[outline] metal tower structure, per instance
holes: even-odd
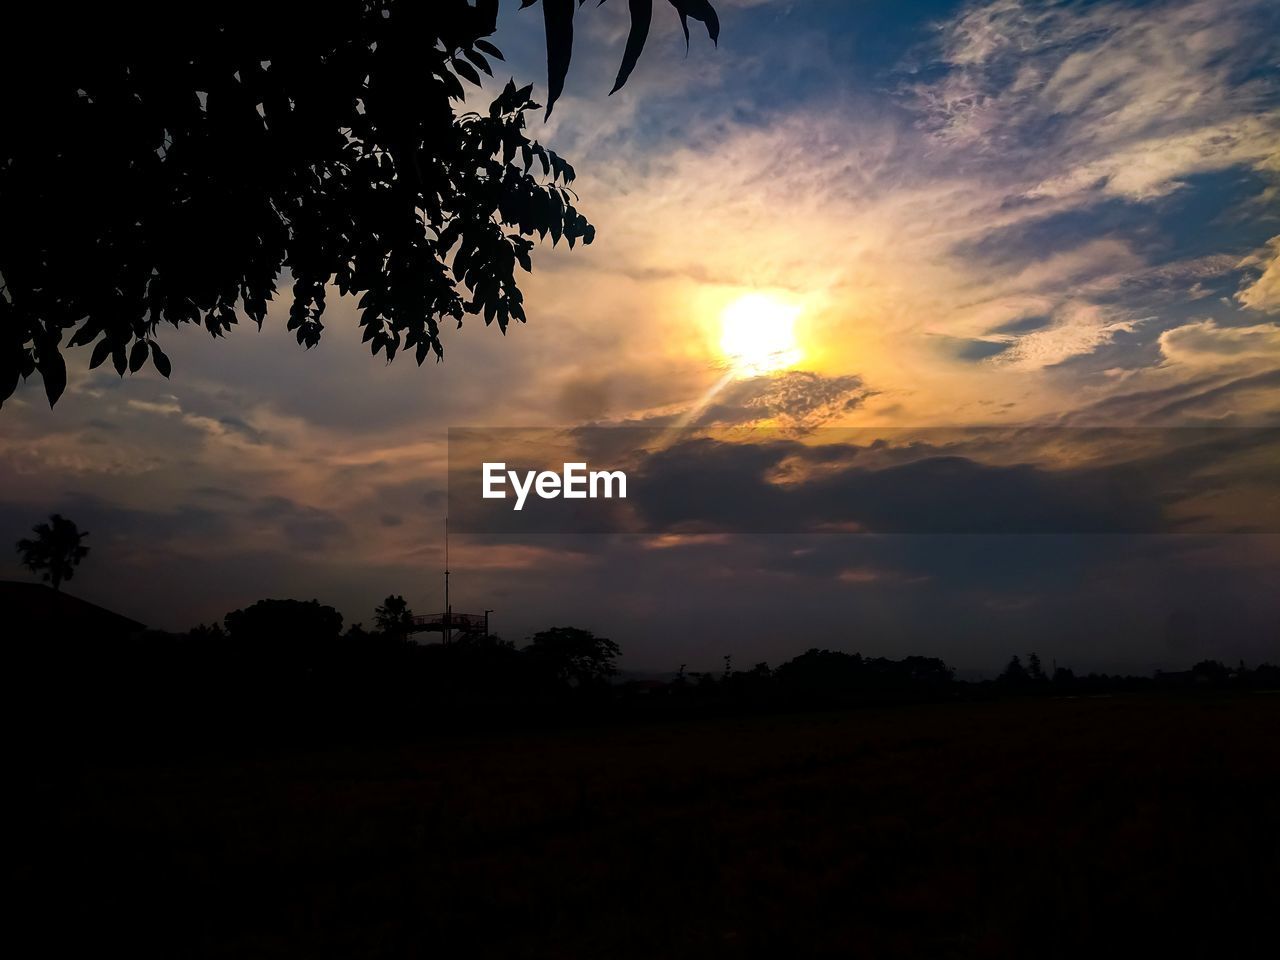
[[[437,632],[441,634],[443,643],[450,643],[454,638],[455,631],[460,635],[488,634],[488,610],[485,614],[453,613],[451,604],[450,587],[451,574],[450,565],[448,519],[447,514],[444,521],[444,611],[440,613],[415,616],[409,632]]]

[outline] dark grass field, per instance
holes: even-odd
[[[247,957],[697,957],[706,956],[1029,957],[1091,954],[1271,956],[1280,936],[1280,694],[1201,697],[1061,699],[898,707],[529,733],[452,734],[400,743],[152,760],[42,761],[18,776],[17,842],[10,847],[19,882],[18,923],[34,926],[46,955],[62,955],[72,941],[136,955]]]

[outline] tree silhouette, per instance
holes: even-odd
[[[1026,669],[1027,677],[1033,681],[1038,682],[1046,679],[1041,661],[1037,653],[1033,652],[1029,654]]]
[[[308,601],[265,599],[256,602],[248,607],[230,612],[223,617],[226,630],[232,641],[258,643],[264,642],[291,645],[333,640],[340,635],[343,618],[333,607],[321,604],[316,600]]]
[[[397,595],[390,595],[375,610],[375,623],[378,630],[384,634],[407,635],[413,625],[413,614],[403,596]]]
[[[1004,670],[997,679],[1000,682],[1012,685],[1021,685],[1028,682],[1029,676],[1026,668],[1022,663],[1020,657],[1014,654]]]
[[[75,523],[56,513],[51,515],[47,523],[40,523],[33,527],[34,539],[24,538],[19,540],[16,545],[23,564],[34,573],[41,574],[44,582],[50,582],[54,590],[59,590],[62,581],[72,579],[76,567],[88,555],[90,548],[81,544],[89,531],[79,531]]]
[[[227,0],[217,4],[131,4],[127,14],[109,3],[66,17],[60,8],[37,4],[6,24],[10,42],[0,66],[9,111],[0,156],[0,202],[6,221],[0,236],[0,404],[12,394],[19,380],[39,371],[51,406],[66,389],[65,347],[92,345],[89,368],[111,361],[120,376],[149,362],[167,378],[172,364],[155,336],[161,324],[201,324],[214,338],[226,334],[242,312],[261,326],[283,273],[292,289],[287,326],[308,349],[321,338],[327,289],[358,297],[363,342],[390,362],[400,350],[442,359],[441,323],[474,314],[502,329],[526,317],[515,269],[531,270],[532,237],[591,243],[595,230],[574,206],[573,167],[525,134],[525,114],[537,108],[531,89],[509,82],[483,112],[458,112],[466,83],[478,86],[502,54],[491,42],[499,0],[338,0],[320,7],[297,0]],[[551,109],[563,86],[572,47],[573,0],[545,0]],[[632,1],[632,28],[615,88],[625,81],[645,43],[652,3]],[[719,24],[706,0],[671,0],[687,30],[687,17],[703,20],[714,40]]]
[[[227,613],[224,618],[229,650],[249,664],[258,676],[266,678],[305,671],[331,659],[342,631],[343,617],[337,610],[316,600],[263,599],[245,608]]]
[[[554,627],[535,634],[523,653],[540,672],[570,686],[583,687],[598,685],[608,680],[615,672],[615,661],[620,652],[618,645],[609,639],[597,637],[590,631],[572,627]]]

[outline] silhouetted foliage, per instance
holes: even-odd
[[[375,625],[377,630],[385,634],[406,638],[413,625],[413,614],[403,596],[397,595],[389,595],[375,611]]]
[[[230,638],[237,642],[271,642],[286,638],[296,638],[304,643],[310,640],[333,640],[341,631],[343,617],[333,607],[322,605],[316,600],[307,601],[266,599],[257,602],[246,608],[233,611],[225,616],[224,623]]]
[[[369,641],[374,636],[370,632],[364,629],[362,622],[358,622],[349,626],[343,636],[343,640],[348,642],[357,644]]]
[[[172,364],[155,336],[161,324],[198,323],[222,337],[243,312],[260,326],[284,272],[292,285],[288,327],[308,349],[320,340],[327,288],[358,296],[363,342],[390,362],[401,349],[441,359],[440,323],[475,313],[504,331],[510,321],[527,319],[515,269],[529,270],[533,236],[590,244],[595,230],[574,207],[573,166],[525,135],[525,114],[538,108],[530,87],[509,82],[483,112],[456,112],[466,84],[477,85],[503,55],[492,43],[498,0],[341,0],[318,7],[293,0],[262,3],[228,0],[212,5],[130,4],[127,17],[113,4],[75,10],[36,4],[5,24],[10,41],[0,65],[8,110],[0,166],[0,404],[12,394],[19,379],[39,371],[51,406],[66,388],[64,347],[91,346],[90,369],[110,360],[120,376],[150,362],[167,378]],[[552,105],[561,90],[572,46],[573,0],[550,0],[544,6]],[[705,21],[714,39],[719,26],[707,2],[671,0],[681,15]],[[645,39],[633,28],[619,81],[624,81]],[[632,4],[633,24],[648,23],[648,4]]]
[[[1043,669],[1041,661],[1037,653],[1033,652],[1029,654],[1026,671],[1028,679],[1033,682],[1041,682],[1047,679]]]
[[[410,616],[404,597],[391,594],[377,610],[381,629],[370,633],[357,623],[344,633],[342,615],[316,600],[263,600],[225,615],[224,625],[199,626],[182,636],[167,634],[37,584],[17,584],[6,596],[29,609],[6,615],[30,642],[16,644],[25,697],[68,722],[92,715],[95,737],[129,722],[150,731],[159,715],[175,732],[183,722],[211,742],[230,736],[328,738],[346,736],[395,736],[441,723],[468,730],[478,725],[706,715],[719,712],[798,711],[891,703],[1106,695],[1148,692],[1202,694],[1280,688],[1280,668],[1270,665],[1228,667],[1208,659],[1187,670],[1144,676],[1075,675],[1068,667],[1056,668],[1051,682],[1030,654],[1030,670],[1017,655],[996,681],[959,682],[943,660],[918,655],[894,659],[813,648],[772,669],[766,662],[736,671],[728,654],[720,671],[679,672],[667,678],[617,680],[618,644],[584,629],[562,625],[535,633],[524,648],[482,632],[456,632],[450,642],[423,640],[431,634],[399,632]],[[44,597],[57,599],[68,615],[54,618]]]
[[[595,636],[592,632],[572,627],[554,627],[535,634],[523,652],[529,661],[539,673],[560,683],[579,688],[597,686],[608,681],[615,672],[615,661],[621,651],[617,644],[608,639]]]
[[[573,0],[543,0],[543,10],[546,33],[548,69],[548,115],[561,94],[571,59],[575,5]],[[635,67],[646,43],[651,23],[653,0],[629,0],[630,26],[622,61],[614,84],[610,91],[610,96],[624,85]],[[712,43],[718,43],[719,29],[718,16],[708,0],[667,0],[679,15],[687,49],[689,44],[688,19],[692,18],[704,23]],[[521,8],[534,5],[539,0],[522,0]],[[577,6],[581,6],[586,0],[578,0]],[[600,6],[607,0],[599,0]]]
[[[1251,681],[1250,685],[1260,689],[1280,689],[1280,666],[1264,663],[1253,669],[1251,676],[1246,675],[1246,679]]]
[[[1227,667],[1217,660],[1204,660],[1195,664],[1192,668],[1191,673],[1193,677],[1209,682],[1219,682],[1227,678],[1230,672]]]
[[[308,601],[267,599],[229,613],[223,618],[232,651],[244,660],[244,669],[272,676],[303,672],[330,659],[342,629],[343,618],[333,607],[320,604],[316,599]]]
[[[864,658],[859,653],[849,654],[837,651],[812,649],[780,666],[772,673],[781,687],[793,696],[842,697],[852,694],[921,692],[948,687],[952,681],[952,671],[942,660],[912,655],[897,661],[886,658]]]
[[[999,683],[1012,686],[1021,686],[1027,684],[1029,680],[1028,672],[1018,656],[1014,654],[1004,670],[997,679]]]
[[[76,568],[91,550],[81,542],[88,536],[88,531],[79,531],[75,523],[56,513],[51,515],[48,522],[38,524],[32,529],[36,537],[19,539],[16,546],[24,566],[50,584],[57,591],[63,581],[72,579]]]
[[[227,640],[226,633],[221,624],[215,623],[210,625],[200,624],[190,630],[187,635],[187,639],[191,644],[203,646],[208,645],[222,645]]]

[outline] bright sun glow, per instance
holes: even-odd
[[[722,311],[720,348],[730,363],[733,372],[739,376],[758,376],[787,368],[799,361],[801,354],[795,335],[795,323],[801,309],[764,294],[747,294],[733,301]]]

